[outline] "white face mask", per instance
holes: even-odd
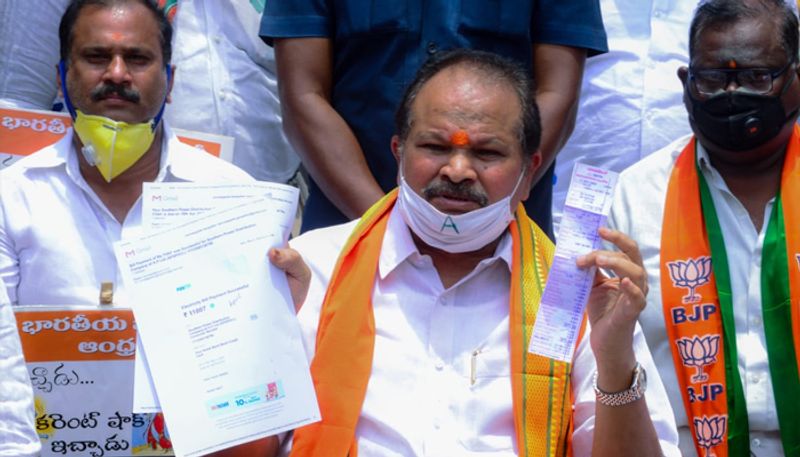
[[[417,236],[430,246],[451,253],[471,252],[482,248],[499,237],[508,226],[514,217],[510,207],[511,198],[515,193],[525,173],[521,174],[512,192],[507,196],[492,204],[463,214],[451,215],[441,212],[412,189],[405,180],[401,171],[399,191],[396,205],[406,223]]]

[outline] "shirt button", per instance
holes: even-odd
[[[439,371],[443,370],[444,366],[443,362],[441,361],[437,361],[435,365],[436,370]]]
[[[438,48],[435,42],[431,41],[427,43],[427,53],[431,55],[435,54],[438,50]]]
[[[218,44],[221,42],[222,38],[220,35],[215,35],[213,38],[214,42]]]
[[[755,375],[751,376],[750,380],[752,384],[758,384],[760,381],[760,377]]]
[[[756,448],[760,447],[761,443],[759,439],[757,438],[756,438],[751,441],[751,447],[755,447]]]
[[[762,322],[761,318],[757,316],[752,319],[752,325],[756,327],[757,327],[761,326]]]

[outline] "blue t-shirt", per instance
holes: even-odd
[[[333,40],[333,76],[332,105],[352,129],[362,148],[371,171],[385,192],[397,186],[397,165],[390,149],[394,113],[406,87],[427,58],[439,51],[457,48],[470,48],[490,51],[516,60],[532,68],[532,43],[556,44],[587,49],[590,55],[608,51],[598,0],[295,0],[291,1],[268,1],[262,18],[260,35],[270,45],[273,38],[324,37]],[[312,181],[310,195],[304,212],[303,231],[345,222],[345,218]],[[553,182],[552,168],[534,189],[526,204],[529,213],[546,231],[551,232],[550,208]]]

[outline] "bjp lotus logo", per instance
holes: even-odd
[[[708,375],[703,372],[703,367],[712,364],[716,362],[719,349],[720,335],[707,335],[700,337],[697,336],[680,338],[676,342],[679,354],[682,360],[684,365],[696,367],[696,373],[691,379],[693,383],[703,382],[708,380]]]
[[[694,418],[693,421],[698,445],[706,450],[705,457],[712,457],[716,455],[710,451],[711,448],[721,444],[726,434],[727,415],[715,415],[713,416],[704,416],[701,418]]]
[[[695,303],[701,301],[701,296],[695,294],[695,289],[709,282],[711,273],[711,258],[708,256],[702,256],[695,259],[690,258],[686,261],[678,260],[667,263],[669,270],[671,279],[675,287],[681,287],[689,289],[688,295],[682,298],[683,303]]]

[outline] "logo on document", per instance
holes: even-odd
[[[278,381],[271,382],[267,384],[266,395],[266,400],[269,401],[276,400],[284,397],[285,393],[282,387],[282,384],[280,380],[276,380]]]

